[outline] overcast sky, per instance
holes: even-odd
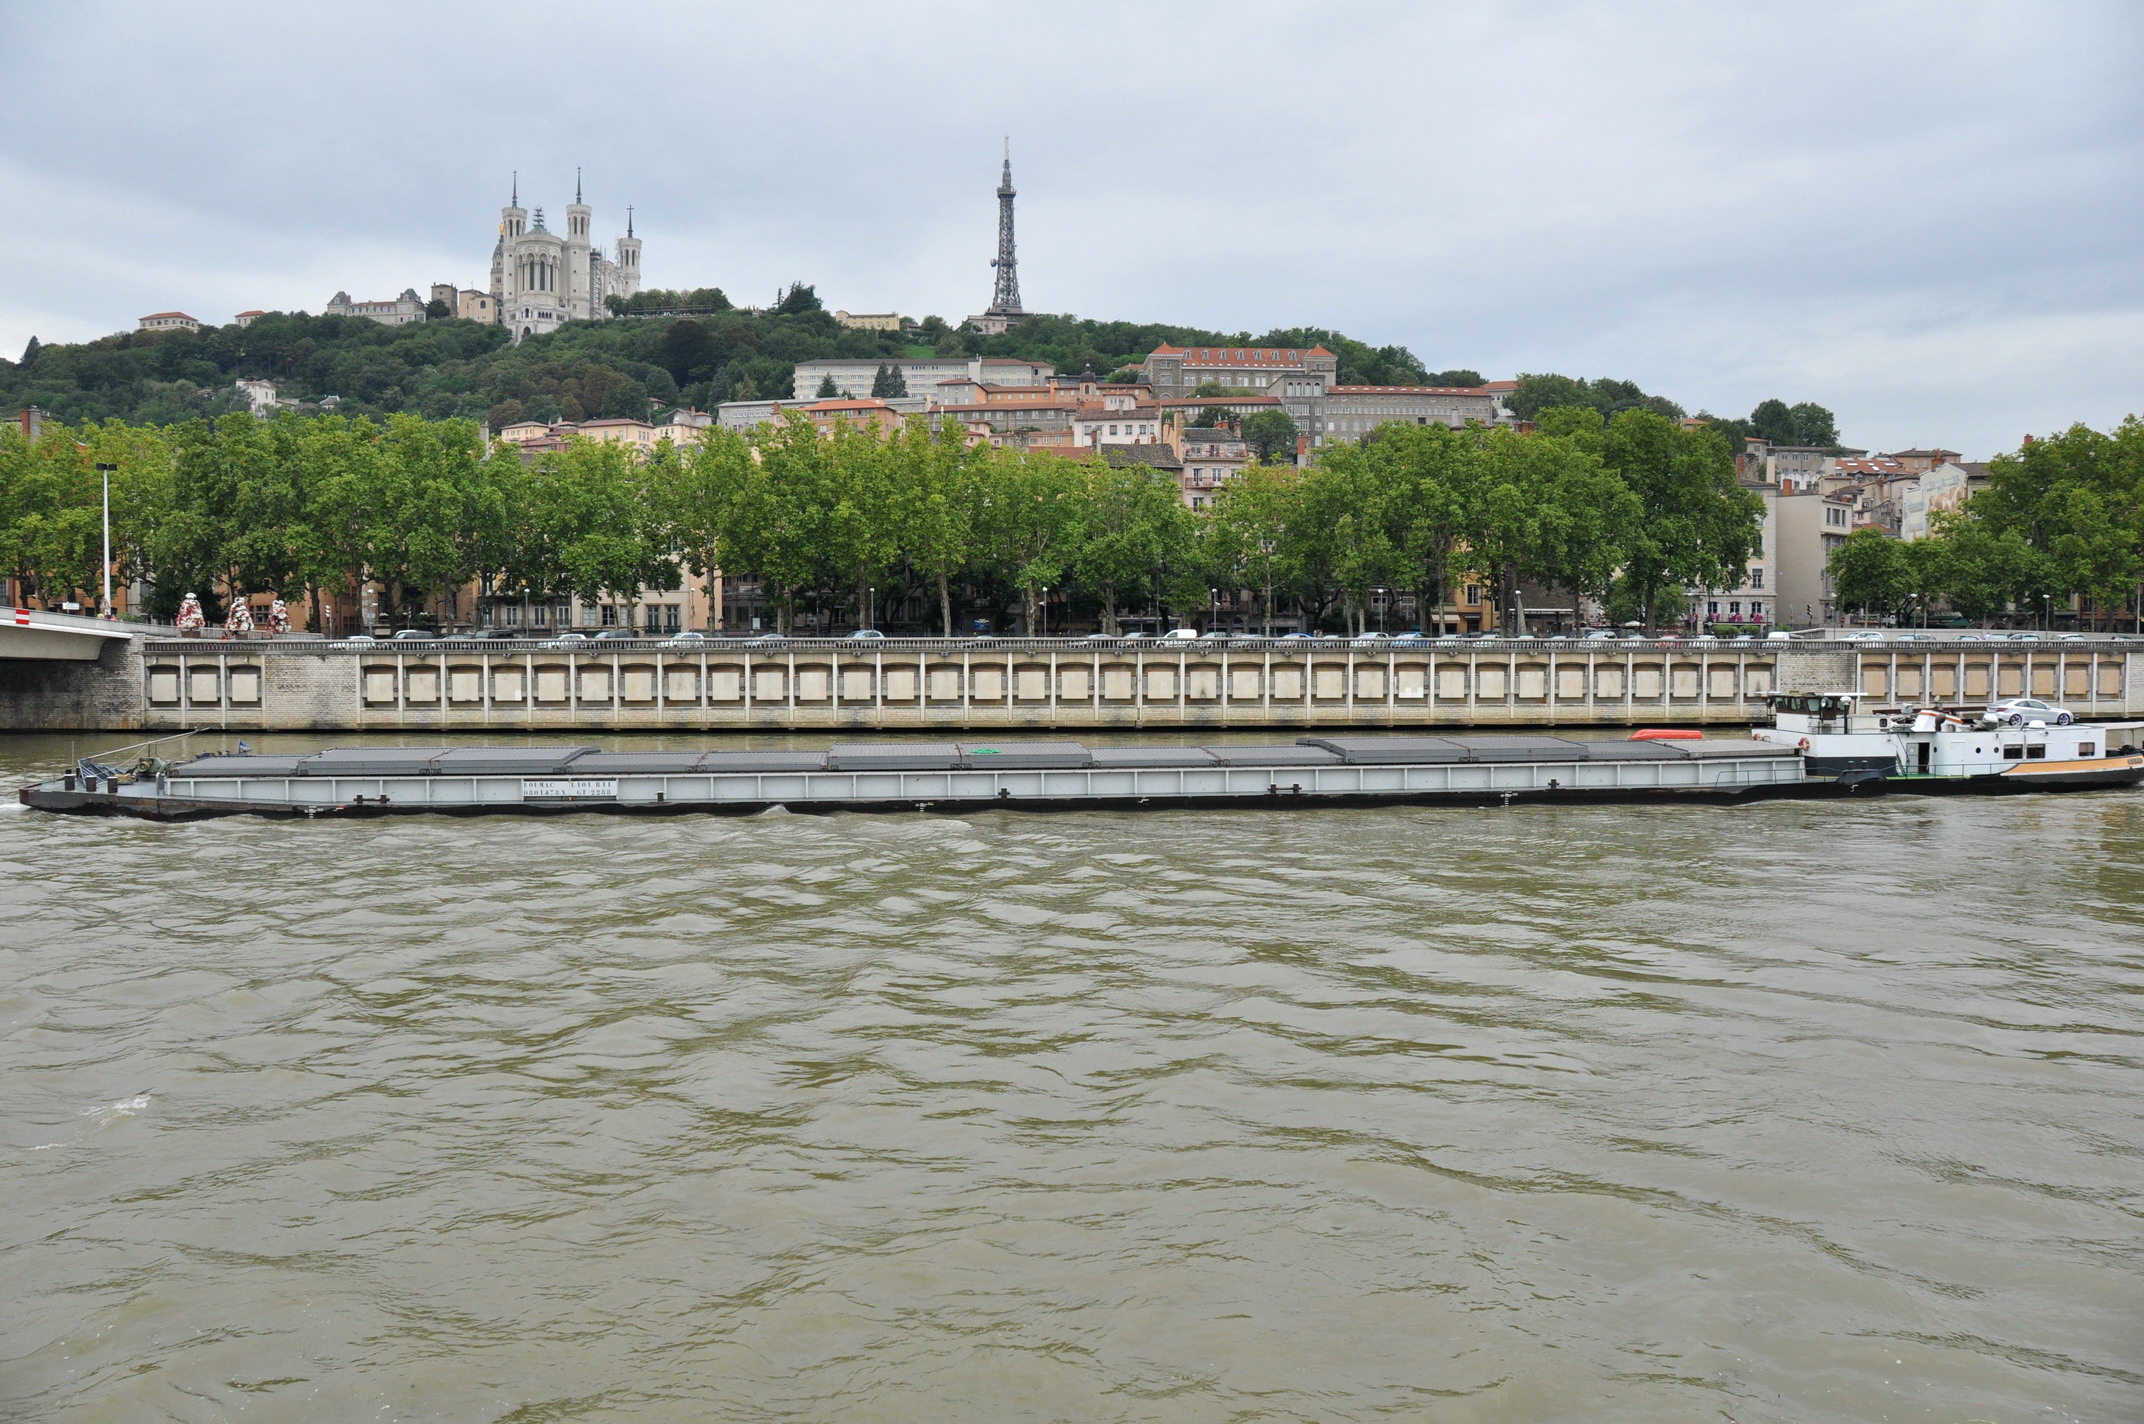
[[[1938,442],[1980,459],[2074,420],[2107,427],[2144,402],[2144,7],[2135,3],[1579,4],[694,4],[120,4],[10,0],[0,6],[0,179],[16,257],[0,269],[0,352],[130,328],[141,314],[175,307],[217,323],[246,308],[319,310],[338,287],[364,299],[444,280],[481,287],[511,172],[558,227],[579,165],[600,238],[616,236],[633,204],[650,286],[719,285],[739,302],[763,300],[793,277],[814,283],[829,307],[963,317],[988,303],[1000,139],[1010,135],[1019,196],[1020,275],[1027,308],[1240,330],[1316,324],[1500,378],[1528,370],[1625,377],[1689,407],[1741,415],[1767,396],[1829,405],[1849,442],[1886,449]]]

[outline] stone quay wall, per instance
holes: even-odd
[[[529,644],[336,648],[316,643],[161,639],[126,644],[97,664],[0,664],[0,724],[13,729],[545,732],[694,730],[1075,731],[1082,729],[1746,725],[1764,718],[1767,691],[1860,691],[1878,705],[1907,701],[1978,703],[2009,695],[2042,694],[2100,719],[2144,714],[2144,654],[2117,643],[1474,643],[1375,648],[1331,644],[1233,648],[1218,644],[1096,646],[1067,641],[820,643],[751,648],[738,641],[675,649],[636,644],[552,649]]]

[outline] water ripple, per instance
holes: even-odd
[[[0,1414],[28,1419],[785,1420],[1931,1420],[2137,1417],[2144,1409],[2139,1090],[2144,1081],[2144,797],[2096,796],[1813,805],[1119,814],[140,824],[0,818],[0,1162],[5,1164]],[[0,768],[22,773],[51,746],[0,745]]]

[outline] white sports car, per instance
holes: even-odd
[[[2035,721],[2050,725],[2068,725],[2076,719],[2068,709],[2055,706],[2035,698],[2012,698],[1986,707],[1983,715],[1988,721],[2015,727]]]

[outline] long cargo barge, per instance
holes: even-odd
[[[145,759],[127,772],[95,759],[20,792],[24,804],[49,811],[176,819],[247,813],[280,816],[614,812],[874,811],[1344,805],[1545,801],[1738,800],[1899,790],[1922,793],[2047,791],[2132,786],[2144,781],[2143,723],[2074,723],[2067,710],[2020,702],[1971,715],[1925,706],[1884,714],[1860,710],[1856,694],[1773,693],[1773,725],[1739,741],[1675,731],[1642,731],[1621,743],[1534,735],[1307,736],[1287,745],[1090,746],[1074,741],[854,743],[819,750],[607,751],[591,746],[355,747],[291,755],[212,754],[177,763]]]
[[[72,773],[22,790],[23,803],[43,810],[175,820],[234,814],[285,816],[609,812],[968,811],[985,808],[1066,809],[1728,799],[1811,793],[1798,751],[1753,740],[1579,741],[1542,735],[1312,737],[1274,746],[1088,746],[1070,741],[845,744],[822,750],[606,751],[590,746],[329,749],[302,755],[211,755],[130,774],[87,760]]]

